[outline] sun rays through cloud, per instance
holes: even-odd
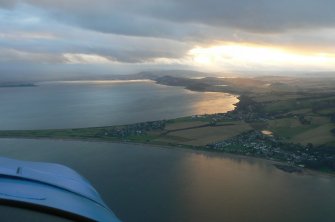
[[[324,53],[320,52],[315,53],[297,52],[290,50],[273,47],[269,47],[257,45],[245,44],[226,44],[222,45],[207,47],[195,47],[189,51],[189,55],[192,59],[194,63],[200,66],[206,66],[210,68],[218,68],[227,66],[254,67],[256,66],[261,67],[289,67],[312,68],[335,69],[335,54]]]

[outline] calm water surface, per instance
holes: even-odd
[[[138,82],[90,81],[92,82],[64,82],[42,83],[37,87],[28,87],[0,88],[0,129],[26,129],[67,128],[100,126],[132,123],[145,121],[166,119],[199,114],[225,112],[234,109],[234,104],[238,102],[237,98],[229,94],[219,93],[208,93],[194,92],[178,87],[173,87],[158,85],[150,81]]]
[[[124,222],[231,222],[270,222],[313,222],[317,221],[328,222],[335,222],[335,178],[321,175],[301,175],[285,173],[277,169],[267,161],[235,157],[212,153],[206,153],[183,150],[121,144],[67,141],[0,139],[0,155],[19,159],[54,162],[64,164],[73,168],[90,180],[100,193],[105,201]],[[9,211],[0,212],[4,220]]]

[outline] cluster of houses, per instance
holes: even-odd
[[[207,148],[226,152],[246,155],[260,157],[269,159],[285,161],[285,162],[296,165],[300,165],[307,161],[317,161],[318,157],[313,153],[309,152],[308,146],[297,144],[280,142],[278,139],[271,135],[266,135],[259,131],[253,130],[248,132],[247,132],[226,140],[206,145]]]
[[[156,130],[163,130],[165,127],[166,123],[165,119],[160,121],[154,121],[139,123],[124,126],[104,128],[102,131],[97,133],[96,136],[99,137],[110,137],[123,138],[131,136],[141,135],[145,134],[149,131]]]

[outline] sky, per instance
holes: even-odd
[[[20,0],[0,0],[0,79],[48,78],[52,79],[65,76],[79,76],[105,74],[120,74],[159,69],[188,69],[212,72],[258,71],[267,72],[293,71],[306,72],[335,71],[335,0],[179,0]]]

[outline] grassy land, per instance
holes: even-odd
[[[197,146],[205,146],[206,144],[230,138],[251,129],[250,125],[242,121],[232,121],[222,124],[214,125],[210,125],[211,122],[195,120],[191,118],[185,118],[174,121],[167,121],[166,125],[164,129],[152,129],[138,133],[130,133],[124,136],[114,136],[107,133],[108,131],[118,129],[125,129],[132,125],[99,127],[90,128],[68,129],[46,130],[22,130],[0,131],[0,137],[12,137],[16,138],[20,137],[27,138],[42,138],[65,139],[89,139],[115,141],[124,141],[144,143],[162,144],[166,145],[175,144]]]
[[[181,130],[167,134],[173,136],[186,139],[186,141],[181,144],[199,146],[204,146],[208,144],[213,143],[227,139],[238,135],[243,132],[250,130],[251,128],[248,124],[242,121],[234,121],[227,124],[197,128],[188,129],[186,130]]]
[[[311,129],[305,131],[295,136],[291,141],[297,143],[306,144],[311,143],[315,145],[319,145],[326,144],[333,142],[334,142],[334,136],[331,132],[331,130],[335,128],[335,124],[329,124],[325,125],[319,126],[318,127]]]

